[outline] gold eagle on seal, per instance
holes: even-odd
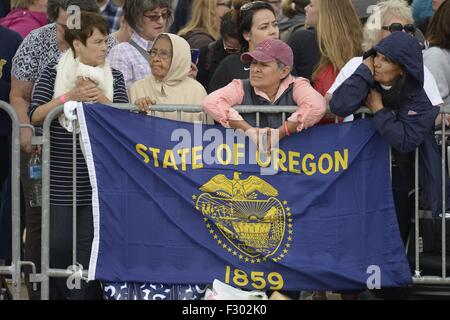
[[[231,254],[247,261],[258,262],[265,261],[269,258],[278,260],[287,253],[286,243],[292,240],[292,229],[287,226],[292,226],[292,222],[287,223],[287,215],[291,215],[278,198],[279,192],[271,185],[257,176],[250,176],[245,179],[240,179],[241,173],[234,171],[232,180],[223,174],[216,175],[198,189],[204,193],[193,197],[196,209],[202,212],[205,223],[210,233],[218,243]],[[283,252],[277,252],[284,247]],[[290,235],[286,237],[287,230]]]

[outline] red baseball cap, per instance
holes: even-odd
[[[240,59],[244,63],[248,63],[255,60],[262,62],[270,62],[276,60],[287,66],[293,66],[293,53],[291,48],[284,42],[280,40],[276,39],[266,39],[259,44],[256,49],[250,52],[246,52],[242,54]]]

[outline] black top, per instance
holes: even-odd
[[[293,75],[306,78],[311,81],[311,78],[315,68],[318,64],[320,60],[321,55],[317,41],[316,33],[313,28],[306,29],[308,30],[302,29],[298,30],[293,33],[290,38],[288,42],[289,46],[292,48],[294,56],[294,62]]]
[[[224,87],[229,84],[232,80],[237,79],[249,79],[249,63],[241,63],[240,58],[241,53],[236,53],[238,54],[233,54],[227,57],[220,63],[211,80],[208,86],[208,94],[214,91]]]
[[[228,55],[223,47],[223,43],[222,39],[218,39],[220,40],[215,41],[204,47],[200,48],[200,53],[198,65],[197,64],[198,70],[197,80],[208,90],[208,86],[218,66]]]
[[[51,149],[50,156],[51,160],[50,169],[50,204],[60,206],[72,206],[72,134],[65,130],[59,123],[57,117],[52,123],[50,129],[51,136],[50,143]],[[45,68],[35,86],[30,107],[28,112],[30,119],[36,109],[40,106],[49,102],[53,99],[55,82],[57,73],[56,68],[56,64],[51,64]],[[76,150],[77,158],[77,206],[91,205],[92,193],[86,163],[83,155],[81,151],[79,138],[77,134]],[[128,103],[128,98],[125,84],[122,73],[113,68],[113,84],[114,90],[113,103]]]

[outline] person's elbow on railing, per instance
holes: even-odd
[[[242,88],[242,84],[240,80],[233,80],[231,83],[224,87],[213,92],[204,98],[202,105],[204,111],[217,122],[226,128],[242,129],[239,121],[245,122],[242,117],[234,108],[235,105],[241,104],[244,96],[244,93]]]
[[[373,84],[373,70],[367,65],[371,65],[366,60],[371,58],[367,58],[348,79],[343,82],[336,90],[333,94],[329,103],[330,111],[337,116],[345,117],[352,114],[365,104],[366,99]]]
[[[296,78],[294,85],[293,96],[294,100],[297,104],[297,110],[288,118],[288,122],[296,122],[296,131],[299,132],[302,130],[309,128],[320,122],[320,121],[324,116],[326,112],[326,102],[325,98],[310,85],[308,80],[301,78]]]

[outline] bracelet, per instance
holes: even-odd
[[[66,99],[64,95],[61,95],[59,98],[60,101],[63,105],[66,101]]]
[[[287,136],[290,136],[291,134],[288,127],[288,123],[286,120],[284,123],[284,129]]]

